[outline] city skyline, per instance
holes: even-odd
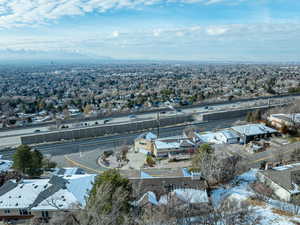
[[[63,58],[88,58],[136,60],[188,60],[196,61],[211,60],[222,61],[226,60],[239,61],[298,61],[300,48],[299,44],[300,20],[299,12],[300,8],[300,3],[292,0],[174,0],[131,0],[68,0],[64,1],[54,0],[38,0],[34,1],[22,0],[5,0],[0,3],[0,60],[22,58],[36,59],[41,56],[48,59]]]

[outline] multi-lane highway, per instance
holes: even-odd
[[[100,137],[96,138],[79,140],[75,141],[59,143],[51,144],[44,144],[33,147],[39,150],[44,154],[48,154],[53,156],[58,155],[63,155],[72,153],[81,152],[91,151],[97,149],[101,151],[112,148],[116,148],[124,144],[132,144],[134,139],[143,132],[136,132],[138,133],[133,133],[118,135]],[[237,118],[235,119],[230,119],[219,121],[205,122],[197,124],[202,130],[208,130],[219,129],[231,126],[234,122],[243,118]],[[187,125],[180,125],[171,127],[164,128],[160,128],[160,137],[165,137],[170,136],[181,135],[183,130]],[[15,151],[14,149],[10,150],[2,150],[1,153],[3,156],[3,158],[10,159]],[[157,129],[150,130],[151,131],[157,133]]]
[[[262,99],[258,100],[252,100],[232,103],[224,104],[218,104],[211,106],[206,106],[196,107],[184,109],[179,112],[173,111],[161,112],[159,117],[172,116],[170,115],[180,114],[203,113],[220,111],[237,109],[248,108],[258,106],[265,106],[270,103],[268,99]],[[20,137],[21,136],[30,134],[48,132],[53,129],[53,125],[49,126],[44,126],[32,128],[27,128],[4,131],[0,131],[0,149],[3,148],[14,146],[21,144]],[[157,117],[157,113],[151,112],[135,115],[134,117],[128,116],[123,116],[111,118],[107,123],[110,124],[117,124],[122,123],[129,122],[133,120],[139,120],[152,119]],[[104,120],[94,120],[96,121],[81,122],[66,124],[70,129],[72,129],[80,127],[93,126],[96,124],[103,124]],[[273,99],[271,103],[274,104],[276,103],[279,104],[285,103],[292,100],[297,97],[283,97],[281,98]]]

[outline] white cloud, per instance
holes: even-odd
[[[207,34],[215,36],[216,35],[220,35],[225,34],[228,30],[227,28],[223,27],[211,27],[206,29]]]
[[[119,31],[113,31],[112,33],[112,37],[116,38],[119,37],[120,34]]]
[[[127,8],[137,8],[140,6],[146,6],[166,2],[196,3],[207,4],[211,4],[220,2],[225,0],[0,0],[0,28],[7,28],[14,27],[38,25],[46,23],[50,21],[58,19],[64,16],[70,16],[81,15],[95,11],[101,13],[114,9]],[[232,2],[237,0],[228,0]]]
[[[185,26],[171,27],[167,29],[162,27],[142,29],[138,28],[130,28],[128,31],[120,28],[115,28],[115,30],[103,30],[99,31],[93,30],[78,30],[75,37],[73,31],[67,30],[63,33],[58,35],[54,32],[53,34],[28,35],[16,36],[0,36],[0,43],[5,43],[5,45],[0,45],[0,50],[8,48],[14,50],[48,51],[79,52],[86,54],[109,56],[116,58],[133,58],[139,54],[142,58],[157,56],[157,57],[173,59],[175,57],[180,57],[188,59],[196,59],[198,54],[208,55],[207,57],[226,57],[230,59],[239,58],[242,56],[247,57],[251,54],[251,58],[257,56],[262,58],[273,57],[285,57],[289,59],[295,58],[295,54],[299,56],[300,47],[299,44],[300,23],[272,24],[267,23],[263,24],[236,24],[213,26]]]

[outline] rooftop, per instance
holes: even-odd
[[[45,210],[68,209],[74,205],[83,206],[85,205],[85,198],[92,187],[92,183],[96,175],[86,175],[70,175],[58,177],[59,176],[54,175],[49,179],[28,179],[17,182],[15,180],[11,180],[4,184],[0,189],[0,208],[5,209],[20,209]]]
[[[237,126],[232,127],[233,130],[243,135],[249,136],[260,135],[266,134],[269,133],[277,133],[278,131],[272,128],[266,126],[262,124],[249,124],[245,125]]]
[[[288,191],[292,193],[299,190],[298,189],[298,185],[300,185],[300,183],[297,179],[297,174],[300,174],[300,163],[294,163],[296,164],[292,164],[283,166],[275,167],[275,168],[260,172],[273,181]]]

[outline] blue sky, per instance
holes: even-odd
[[[30,53],[33,51],[54,54],[58,53],[79,54],[95,57],[104,56],[120,59],[151,59],[174,60],[195,60],[272,61],[299,61],[300,51],[300,0],[294,0],[0,0],[0,59],[8,52],[15,52],[14,57],[21,51]]]

